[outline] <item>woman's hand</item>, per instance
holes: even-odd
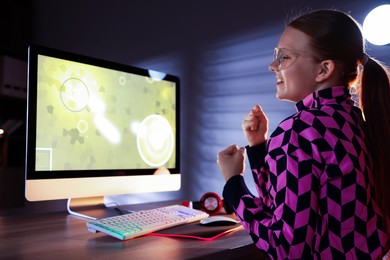
[[[262,109],[259,105],[255,105],[257,106],[254,106],[249,114],[245,116],[242,122],[242,128],[245,136],[247,140],[249,146],[253,146],[262,143],[266,140],[268,129],[268,119]]]
[[[245,170],[245,165],[246,151],[244,147],[238,148],[238,146],[236,145],[231,145],[218,153],[217,162],[225,181],[227,181],[233,176],[242,174]]]

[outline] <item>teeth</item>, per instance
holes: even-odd
[[[277,78],[277,83],[279,83],[283,82],[283,80],[279,78]]]

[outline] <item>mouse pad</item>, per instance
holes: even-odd
[[[209,241],[214,240],[220,237],[229,233],[234,232],[243,228],[243,227],[240,223],[232,225],[222,226],[206,226],[202,225],[198,222],[193,222],[195,223],[190,223],[167,229],[152,233],[149,235],[169,237],[184,238],[203,240]]]

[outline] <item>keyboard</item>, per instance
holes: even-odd
[[[176,226],[201,220],[210,216],[205,212],[180,205],[171,205],[137,212],[94,220],[87,223],[87,227],[90,232],[95,233],[99,231],[119,239],[122,240],[127,240],[161,230]]]

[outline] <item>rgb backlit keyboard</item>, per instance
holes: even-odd
[[[119,239],[125,240],[148,234],[149,233],[192,222],[201,220],[209,216],[207,213],[180,205],[171,205],[173,206],[168,206],[131,213],[112,217],[104,218],[88,222],[87,227],[90,232],[95,233],[99,231]]]

